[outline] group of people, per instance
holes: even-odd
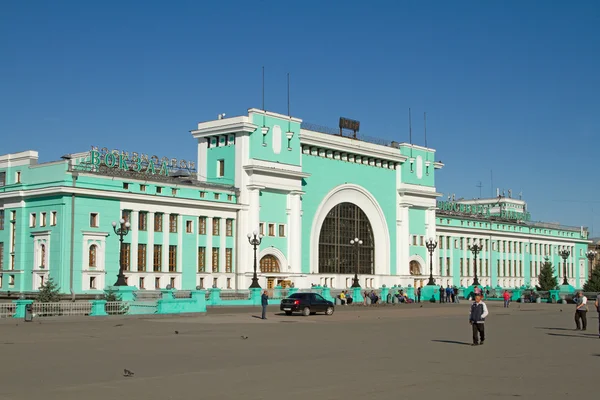
[[[450,285],[448,285],[445,289],[444,287],[440,285],[439,294],[440,292],[440,303],[454,303],[458,304],[459,302],[458,289],[455,287],[450,287]],[[478,289],[478,287],[475,288]]]
[[[351,304],[353,303],[353,299],[351,294],[346,290],[344,290],[339,294],[338,298],[340,299],[342,305]]]

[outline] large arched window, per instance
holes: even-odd
[[[319,238],[319,273],[354,274],[359,265],[358,274],[374,274],[374,239],[371,225],[365,213],[355,204],[345,202],[337,205],[329,212],[322,225]],[[359,245],[354,245],[349,242],[357,237],[363,242]]]
[[[89,248],[89,253],[88,257],[89,261],[89,267],[96,267],[97,265],[97,246],[95,245],[91,245]]]
[[[263,273],[279,273],[280,271],[280,267],[277,258],[272,255],[266,255],[260,259],[260,272]]]

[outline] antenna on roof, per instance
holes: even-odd
[[[287,102],[288,116],[291,116],[290,111],[290,73],[287,73]]]
[[[427,144],[427,137],[426,120],[426,112],[424,112],[424,131],[425,145],[426,149],[428,147]]]
[[[412,146],[412,129],[411,114],[411,110],[409,107],[409,142]]]
[[[480,180],[477,185],[475,186],[479,188],[479,197],[481,200],[482,194],[482,183]]]
[[[262,67],[262,108],[264,112],[265,110],[265,69],[263,65]]]

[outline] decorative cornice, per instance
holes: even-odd
[[[103,237],[107,237],[109,236],[109,232],[97,231],[81,231],[82,235],[88,236]]]
[[[200,138],[208,136],[223,135],[233,133],[239,133],[241,132],[252,133],[259,127],[251,122],[249,118],[245,116],[240,117],[230,118],[199,123],[197,130],[191,130],[190,132],[194,138]]]
[[[242,168],[250,175],[257,174],[275,176],[291,178],[300,179],[309,177],[312,174],[304,172],[287,170],[262,166],[252,165],[247,165]]]
[[[302,129],[300,132],[300,141],[302,145],[311,146],[328,149],[350,154],[354,154],[382,160],[403,163],[407,160],[406,156],[402,155],[398,149],[386,146],[373,144],[358,140],[340,136],[315,132]]]

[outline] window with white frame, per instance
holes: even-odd
[[[98,213],[90,213],[90,227],[96,228],[99,227],[99,217]]]
[[[56,226],[57,222],[57,213],[56,211],[52,211],[51,214],[51,218],[50,225],[52,226]]]
[[[36,223],[37,217],[35,213],[31,213],[30,216],[30,227],[34,228],[36,227]]]
[[[224,159],[221,159],[217,161],[217,177],[224,177],[224,172],[225,167],[224,163]]]

